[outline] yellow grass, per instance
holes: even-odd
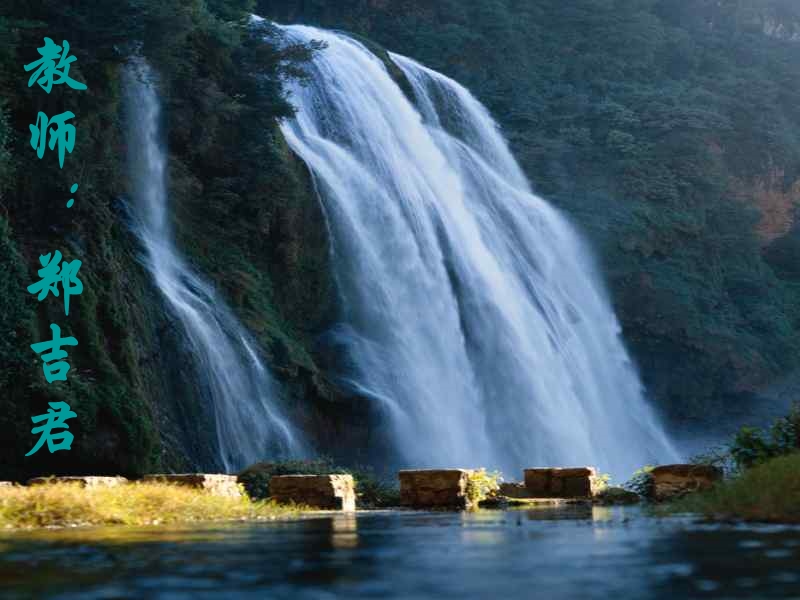
[[[252,501],[248,497],[234,498],[214,496],[204,491],[165,483],[136,483],[104,488],[83,488],[73,483],[54,483],[23,487],[0,488],[0,528],[28,528],[52,526],[95,525],[141,525],[248,519],[273,519],[295,515],[300,510],[296,507],[280,506],[272,502]]]

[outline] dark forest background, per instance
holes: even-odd
[[[292,114],[280,81],[298,73],[314,49],[287,45],[270,26],[254,33],[246,24],[249,11],[283,22],[303,22],[352,32],[378,51],[381,46],[410,56],[464,83],[495,115],[538,193],[562,208],[593,242],[627,340],[654,401],[675,428],[710,428],[725,417],[765,406],[764,390],[800,369],[800,4],[792,0],[294,0],[100,0],[94,1],[0,0],[0,478],[43,472],[138,472],[190,468],[213,454],[212,426],[196,397],[190,363],[181,353],[179,336],[141,264],[137,244],[129,232],[119,74],[126,57],[140,50],[159,72],[170,154],[170,187],[180,247],[215,284],[259,340],[268,363],[286,387],[292,414],[322,449],[353,461],[365,459],[382,434],[366,402],[340,391],[329,376],[337,352],[320,341],[337,314],[323,219],[305,167],[290,153],[277,128],[277,120]],[[24,290],[35,279],[39,255],[57,249],[81,261],[84,290],[65,319],[59,301],[38,302]],[[77,60],[69,74],[90,86],[85,93],[56,85],[50,95],[28,84],[23,65],[37,59],[43,36],[69,41]],[[30,418],[60,398],[78,413],[73,451],[22,459],[32,444]],[[40,161],[29,146],[29,127],[40,109],[50,115],[72,109],[78,133],[76,148],[61,170],[52,152]],[[48,385],[29,344],[46,338],[52,321],[80,340],[71,353],[69,383]],[[81,184],[72,209],[64,208],[72,182]]]

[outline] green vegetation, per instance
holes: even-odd
[[[306,460],[258,463],[243,470],[238,477],[250,497],[257,500],[269,498],[269,481],[275,475],[308,475],[351,474],[354,480],[358,508],[375,508],[400,506],[399,489],[396,484],[379,477],[369,466],[354,469],[336,466],[331,458],[323,457],[312,460]]]
[[[267,359],[288,388],[290,410],[301,414],[312,437],[338,414],[346,414],[311,353],[314,338],[330,319],[332,296],[325,223],[304,167],[288,153],[275,121],[292,113],[281,86],[282,77],[297,75],[314,48],[283,43],[278,32],[267,26],[256,32],[246,25],[251,3],[244,0],[105,0],[88,3],[65,3],[54,0],[8,1],[0,18],[0,243],[0,396],[4,399],[0,422],[0,479],[21,479],[40,473],[138,474],[156,471],[214,465],[213,422],[198,397],[192,363],[182,350],[181,331],[169,316],[142,265],[139,245],[130,233],[126,193],[124,115],[120,92],[120,70],[128,56],[140,51],[157,69],[170,151],[170,190],[181,248],[213,283],[259,340]],[[58,302],[37,302],[24,289],[35,279],[39,255],[59,248],[67,260],[80,259],[84,290],[66,319]],[[69,75],[89,85],[86,93],[55,85],[49,95],[36,86],[29,88],[23,65],[36,58],[44,36],[68,41],[76,58]],[[29,128],[39,110],[51,115],[71,109],[77,129],[76,147],[61,170],[52,152],[39,161],[29,144]],[[76,439],[71,451],[22,458],[35,442],[30,417],[46,412],[47,402],[65,400],[79,416],[69,424]],[[49,323],[60,324],[63,336],[74,335],[80,344],[70,351],[69,382],[49,385],[29,345],[49,333]],[[64,208],[72,182],[80,183],[74,208]]]
[[[705,464],[718,467],[730,474],[740,473],[746,469],[765,462],[773,458],[790,454],[800,451],[800,403],[795,403],[787,415],[777,419],[767,431],[753,427],[742,427],[730,442],[713,448],[692,458],[691,462],[698,464]]]
[[[773,458],[800,451],[800,403],[796,403],[787,417],[779,418],[767,433],[755,428],[742,428],[736,436],[730,447],[730,455],[737,468],[744,469],[766,462]]]
[[[694,460],[698,462],[725,468],[734,476],[707,492],[692,494],[672,503],[664,509],[668,512],[695,512],[714,519],[740,519],[748,521],[783,522],[800,522],[800,404],[795,404],[787,416],[777,419],[768,432],[748,427],[742,428],[728,446],[721,447]]]
[[[496,471],[489,473],[483,468],[469,471],[466,494],[468,505],[476,508],[480,502],[495,495],[499,490],[500,484],[502,481],[502,474]]]
[[[739,519],[747,521],[793,523],[800,523],[800,453],[770,459],[744,471],[741,475],[718,485],[708,492],[689,495],[669,506],[669,512],[688,512],[699,513],[713,519]]]
[[[412,56],[466,84],[497,117],[537,191],[567,211],[596,245],[626,335],[650,391],[673,420],[709,424],[747,399],[765,383],[800,367],[800,230],[795,223],[795,202],[800,192],[800,48],[800,10],[794,0],[453,0],[405,2],[260,0],[102,0],[81,3],[56,0],[6,0],[0,22],[0,212],[0,479],[23,479],[38,473],[136,474],[214,464],[213,422],[198,397],[190,361],[182,352],[181,337],[142,266],[139,247],[128,228],[120,70],[129,54],[140,51],[158,71],[169,150],[170,193],[179,245],[256,336],[267,361],[288,391],[288,411],[319,448],[343,448],[337,462],[367,447],[366,457],[380,454],[381,429],[373,427],[370,402],[345,396],[326,375],[343,357],[316,341],[335,319],[336,305],[324,218],[305,167],[291,154],[276,125],[292,111],[282,88],[283,77],[301,75],[304,63],[319,48],[290,44],[269,24],[256,31],[247,25],[248,13],[351,30],[370,43]],[[35,275],[38,256],[53,249],[82,262],[83,292],[66,320],[59,302],[37,302],[24,291]],[[55,87],[50,95],[28,85],[22,66],[34,59],[44,36],[69,41],[76,58],[69,75],[89,86],[88,93]],[[28,128],[39,110],[52,114],[69,109],[76,114],[77,141],[62,170],[50,152],[40,161],[30,149]],[[79,416],[70,424],[75,441],[72,451],[22,458],[34,443],[29,419],[57,400],[67,401]],[[67,385],[48,385],[28,345],[42,339],[52,321],[78,340]],[[752,465],[777,453],[778,439],[742,434],[739,462]],[[397,492],[374,477],[358,477],[363,502],[378,504]],[[72,210],[63,206],[73,182],[81,184]]]
[[[607,488],[611,485],[612,478],[610,474],[606,473],[601,474],[593,477],[593,486],[598,492]]]
[[[274,503],[250,500],[245,496],[237,498],[215,496],[204,491],[163,483],[135,483],[113,487],[84,488],[74,483],[48,483],[26,487],[14,487],[0,488],[0,528],[23,528],[98,525],[162,525],[186,522],[285,518],[298,514],[299,507],[278,506]]]
[[[632,475],[631,479],[623,484],[622,487],[627,490],[635,493],[642,497],[648,498],[652,496],[653,486],[653,478],[651,474],[654,467],[649,465],[638,470]]]

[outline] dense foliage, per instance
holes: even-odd
[[[442,71],[469,87],[495,114],[538,192],[565,209],[595,242],[626,334],[650,391],[677,421],[716,419],[735,409],[777,375],[795,371],[800,363],[800,230],[793,224],[800,195],[800,3],[789,0],[461,0],[383,2],[375,0],[307,1],[259,0],[259,11],[282,21],[304,21],[349,30]]]
[[[0,26],[0,263],[0,333],[0,395],[4,401],[0,419],[0,479],[21,478],[33,473],[84,472],[133,474],[165,468],[187,468],[214,465],[213,424],[197,393],[190,361],[180,353],[180,335],[141,265],[140,249],[129,232],[125,172],[124,117],[120,91],[120,69],[131,54],[142,53],[157,70],[169,138],[171,199],[176,206],[179,243],[203,273],[212,278],[261,341],[269,359],[290,388],[293,415],[309,428],[328,419],[323,412],[333,395],[308,351],[330,308],[328,253],[323,221],[305,169],[290,156],[276,129],[276,119],[292,113],[280,83],[283,76],[295,74],[314,48],[281,43],[274,28],[249,28],[249,1],[107,0],[92,3],[43,0],[4,2]],[[67,260],[80,259],[84,292],[73,300],[69,318],[54,297],[38,303],[24,289],[35,280],[39,256],[58,248]],[[23,65],[35,59],[44,37],[69,41],[75,57],[69,76],[88,85],[86,92],[55,85],[49,95],[37,86],[29,87]],[[39,110],[52,115],[71,109],[77,129],[76,147],[60,170],[53,152],[39,160],[29,146],[29,129]],[[30,417],[46,412],[47,402],[64,399],[79,416],[70,423],[75,440],[72,451],[23,457],[35,442]],[[45,339],[52,321],[80,342],[69,354],[69,381],[48,384],[30,344]],[[73,209],[64,207],[73,181],[80,184]]]
[[[733,519],[747,521],[785,523],[800,523],[800,479],[797,475],[800,470],[800,453],[776,457],[748,469],[736,477],[719,484],[707,492],[688,495],[664,509],[670,512],[683,512],[700,513],[709,518],[728,521]]]
[[[800,522],[800,415],[800,403],[795,403],[788,415],[776,419],[768,431],[744,426],[728,445],[714,450],[704,457],[699,457],[698,462],[706,462],[726,469],[731,477],[707,492],[689,495],[667,507],[669,512],[694,512],[718,519],[740,519],[750,521],[783,522]]]
[[[565,209],[596,243],[626,335],[650,390],[676,421],[716,419],[759,391],[765,383],[800,367],[800,228],[794,223],[800,188],[800,10],[794,0],[355,0],[96,0],[5,0],[0,18],[0,295],[0,479],[52,472],[135,473],[213,463],[212,422],[197,396],[191,364],[180,352],[180,333],[142,267],[139,248],[128,228],[120,70],[129,55],[140,51],[158,71],[170,152],[170,190],[179,245],[203,274],[210,278],[258,340],[269,364],[288,390],[291,414],[319,446],[364,463],[385,436],[370,423],[368,403],[343,397],[324,375],[337,357],[315,345],[336,311],[324,221],[305,168],[287,149],[275,121],[292,113],[281,86],[282,76],[302,74],[302,64],[316,48],[287,44],[273,27],[250,28],[248,13],[351,30],[378,44],[414,57],[466,84],[496,115],[538,191]],[[57,249],[69,260],[80,259],[84,290],[65,319],[60,302],[38,302],[24,290],[35,279],[39,255]],[[22,66],[34,59],[44,36],[69,41],[77,59],[69,75],[89,86],[87,93],[56,86],[50,95],[28,84]],[[66,400],[78,414],[73,451],[22,458],[33,443],[30,419],[56,400]],[[69,109],[76,114],[77,143],[62,170],[51,152],[40,161],[29,146],[29,127],[40,110],[52,115]],[[44,338],[52,321],[80,342],[70,353],[70,380],[49,386],[29,345]],[[81,184],[73,209],[64,207],[72,182]]]
[[[800,452],[800,404],[796,404],[789,415],[776,420],[768,432],[756,428],[744,427],[738,432],[729,449],[731,459],[738,469],[742,470],[765,462],[773,458],[790,454]]]
[[[469,471],[465,493],[468,507],[473,508],[478,508],[480,502],[490,498],[494,498],[498,493],[503,479],[501,474],[496,471],[491,473],[482,468]]]

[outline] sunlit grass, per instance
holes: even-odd
[[[776,458],[747,470],[740,476],[720,484],[710,491],[688,496],[670,505],[667,509],[672,512],[696,512],[714,519],[740,519],[748,521],[763,522],[800,523],[800,453]]]
[[[238,498],[214,496],[204,491],[165,483],[137,483],[105,488],[84,488],[72,483],[54,483],[23,487],[0,488],[0,528],[29,528],[53,526],[100,525],[136,525],[169,524],[206,521],[275,519],[295,515],[301,510],[297,507],[281,506],[267,501],[253,501],[246,497]]]

